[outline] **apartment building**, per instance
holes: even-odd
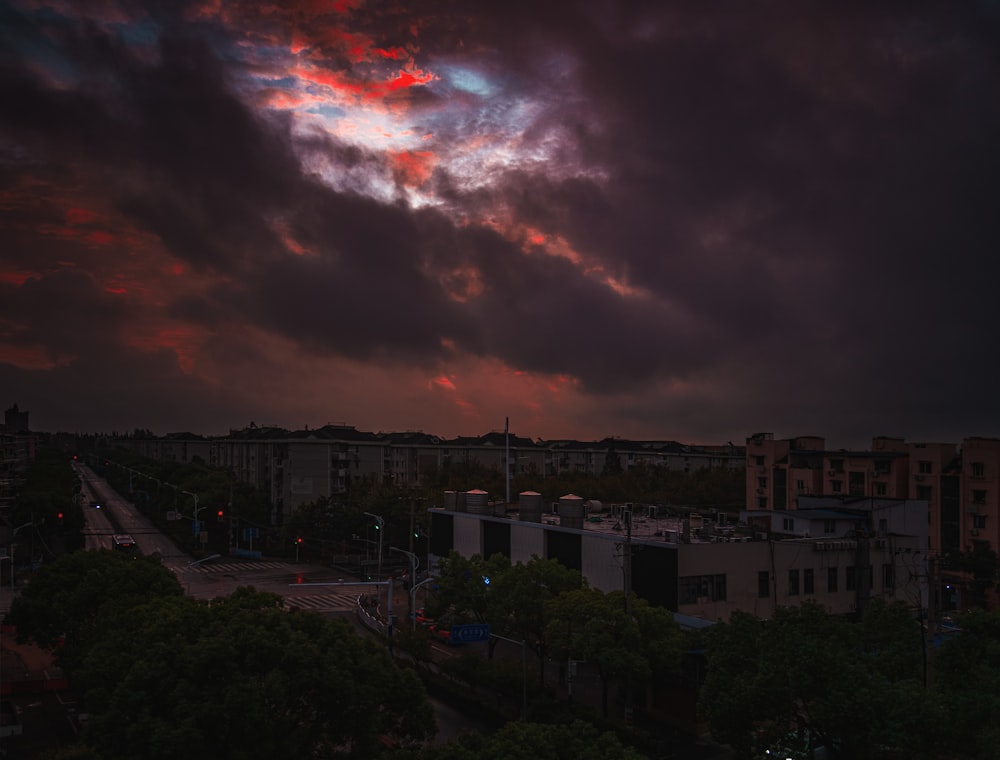
[[[893,498],[917,500],[926,504],[927,536],[926,548],[942,581],[944,604],[964,605],[960,590],[970,578],[956,568],[957,556],[980,549],[1000,550],[1000,439],[970,436],[960,443],[918,443],[890,437],[873,437],[871,449],[862,451],[828,450],[823,437],[809,436],[775,440],[772,434],[762,433],[747,438],[746,498],[748,510],[797,510],[813,496],[834,497],[845,500]]]
[[[626,470],[645,465],[689,471],[705,468],[738,469],[744,467],[744,451],[731,444],[720,446],[689,446],[673,442],[627,441],[611,438],[596,442],[535,440],[498,430],[480,436],[446,439],[421,432],[366,432],[347,425],[327,425],[320,428],[289,431],[277,427],[251,425],[226,436],[209,438],[182,433],[159,437],[122,437],[108,443],[132,449],[143,456],[159,460],[190,462],[197,457],[210,464],[230,468],[238,480],[270,493],[273,523],[279,525],[299,505],[346,492],[353,479],[370,478],[404,487],[418,487],[427,473],[449,465],[474,463],[514,477],[532,472],[548,477],[574,471],[598,475],[610,466]]]
[[[5,411],[4,420],[0,428],[0,508],[12,506],[17,491],[24,479],[25,472],[35,459],[37,448],[37,435],[29,430],[29,412],[20,409],[15,403]]]

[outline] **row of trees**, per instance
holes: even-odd
[[[536,655],[539,684],[544,687],[546,661],[585,661],[600,677],[602,713],[608,717],[610,688],[615,685],[633,694],[644,694],[646,686],[673,678],[678,672],[685,647],[685,637],[670,612],[635,597],[627,600],[623,592],[605,593],[589,586],[578,571],[569,570],[556,560],[535,558],[526,563],[513,564],[503,555],[463,557],[454,552],[441,561],[435,589],[427,596],[425,614],[449,623],[477,622],[490,624],[491,632],[504,638],[521,641]],[[490,642],[489,654],[492,658],[497,639]]]
[[[975,757],[984,760],[1000,757],[1000,613],[977,610],[962,616],[961,631],[942,641],[933,641],[907,606],[874,599],[858,623],[830,615],[817,603],[778,609],[771,621],[736,612],[728,623],[715,625],[706,633],[707,677],[700,694],[700,706],[716,739],[734,746],[741,758],[761,757],[765,748],[782,747],[786,757],[810,757],[810,747],[824,746],[830,757],[858,760],[944,760]]]
[[[286,757],[366,758],[383,757],[416,760],[463,760],[502,758],[637,760],[641,756],[610,735],[582,722],[553,724],[514,723],[489,736],[468,735],[448,744],[432,744],[436,728],[432,709],[415,671],[399,666],[379,643],[360,636],[344,620],[328,620],[316,614],[285,612],[278,596],[246,587],[209,603],[186,597],[176,578],[153,558],[133,558],[106,551],[70,553],[45,566],[15,601],[5,623],[16,626],[19,637],[58,649],[59,663],[76,689],[82,690],[89,719],[80,746],[53,750],[50,759],[218,757],[261,758]]]
[[[18,489],[12,509],[7,516],[12,532],[17,531],[15,557],[27,556],[26,547],[33,547],[35,553],[42,558],[50,558],[63,551],[83,547],[83,515],[80,505],[80,484],[64,453],[43,447],[38,453],[35,460],[25,473],[25,480]]]
[[[317,615],[284,612],[281,597],[247,588],[208,604],[185,596],[174,574],[149,557],[134,559],[108,551],[71,553],[43,568],[13,604],[6,622],[17,627],[19,637],[58,647],[59,661],[74,687],[82,689],[89,720],[84,740],[103,756],[159,758],[194,757],[374,757],[386,737],[403,746],[428,740],[434,733],[433,715],[416,674],[396,666],[382,646],[358,636],[344,621],[329,621]]]

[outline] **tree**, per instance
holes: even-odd
[[[580,589],[586,586],[586,582],[578,571],[570,570],[556,560],[533,557],[529,562],[513,565],[508,572],[500,574],[491,584],[492,601],[489,621],[494,632],[513,638],[521,638],[534,649],[539,662],[539,684],[544,686],[545,673],[544,668],[548,653],[546,604],[565,592]]]
[[[642,639],[642,630],[637,620],[626,611],[623,592],[605,593],[591,587],[562,593],[545,606],[550,619],[546,633],[554,651],[558,651],[564,659],[584,660],[598,671],[602,686],[602,709],[604,716],[608,715],[609,684],[616,682],[631,688],[647,683],[652,675],[652,665]],[[671,627],[677,628],[671,619]]]
[[[128,610],[149,600],[167,596],[180,597],[183,591],[175,575],[153,558],[139,557],[104,550],[100,551],[80,551],[61,556],[52,563],[43,566],[23,592],[14,599],[5,622],[17,627],[19,637],[34,639],[41,647],[52,648],[63,636],[66,642],[58,650],[61,667],[70,672],[77,666],[90,647],[105,634],[103,625],[111,611]]]
[[[39,547],[44,547],[48,556],[53,556],[63,549],[71,551],[84,547],[84,540],[81,532],[84,524],[83,513],[79,501],[81,485],[65,453],[51,448],[42,448],[25,474],[25,480],[18,490],[10,520],[14,527],[24,526],[35,534],[50,539],[38,543]],[[59,537],[57,542],[50,540],[54,536]]]
[[[517,760],[524,757],[533,760],[638,760],[643,756],[635,750],[625,745],[611,732],[599,733],[593,725],[580,721],[570,723],[549,725],[525,722],[511,722],[489,737],[478,734],[468,734],[448,744],[425,749],[421,755],[422,760]]]
[[[940,721],[942,741],[955,755],[988,759],[1000,757],[1000,725],[996,719],[1000,714],[1000,611],[977,610],[967,612],[959,618],[960,631],[943,642],[934,654],[933,665],[933,682],[947,716]]]
[[[867,758],[893,757],[904,751],[908,757],[934,757],[926,753],[928,726],[936,726],[934,706],[923,687],[919,625],[907,608],[873,599],[861,623],[829,615],[817,603],[778,608],[772,620],[762,621],[746,614],[734,614],[729,623],[715,625],[706,633],[708,672],[699,700],[714,739],[732,745],[740,757],[750,757],[754,749],[781,746],[792,750],[820,743],[840,757]]]
[[[74,642],[71,679],[83,691],[85,708],[91,716],[85,735],[86,742],[105,757],[174,758],[180,756],[218,756],[246,758],[299,757],[373,757],[383,749],[382,736],[404,746],[424,741],[433,734],[433,713],[416,674],[398,667],[378,644],[358,637],[345,621],[329,621],[315,614],[284,612],[281,597],[246,587],[208,603],[175,593],[134,594],[134,587],[102,599],[98,593],[108,581],[128,587],[134,583],[122,574],[122,565],[137,569],[136,579],[154,580],[142,568],[148,561],[127,559],[108,552],[81,552],[88,562],[62,563],[40,589],[20,598],[33,597],[33,606],[19,608],[31,612],[45,599],[52,599],[56,613],[51,619],[19,612],[29,629],[45,632],[62,620],[71,632],[62,653]],[[83,581],[65,595],[49,591],[70,565],[83,570]]]
[[[475,622],[484,623],[496,616],[495,609],[503,607],[493,600],[492,589],[494,583],[502,583],[501,578],[511,571],[511,564],[509,559],[500,554],[495,554],[487,560],[477,554],[467,559],[453,550],[449,556],[440,560],[437,587],[429,594],[425,609],[430,617],[453,622]]]

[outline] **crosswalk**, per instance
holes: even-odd
[[[354,608],[357,598],[357,593],[346,592],[339,592],[300,596],[287,596],[284,600],[284,608],[289,609],[295,609],[319,611],[348,611]]]
[[[207,562],[203,564],[188,565],[184,569],[189,572],[210,573],[241,573],[263,571],[286,571],[291,572],[291,568],[287,563],[272,561],[242,561],[238,562]]]

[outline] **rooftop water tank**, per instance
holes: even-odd
[[[581,497],[571,494],[560,497],[558,511],[560,519],[560,526],[582,530],[584,527],[584,518],[585,514],[584,501]]]
[[[519,494],[518,498],[519,508],[519,517],[520,521],[540,523],[543,509],[543,499],[540,493],[533,491],[526,491]]]
[[[466,501],[467,511],[472,514],[486,515],[490,515],[491,511],[488,498],[488,492],[479,489],[476,489],[466,492]]]

